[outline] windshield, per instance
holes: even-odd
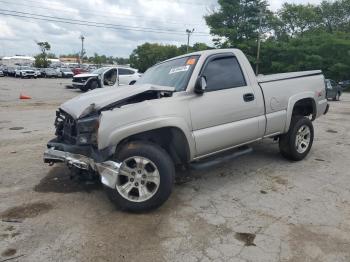
[[[107,70],[109,68],[105,67],[104,67],[97,69],[91,72],[94,74],[100,74]]]
[[[183,91],[186,87],[193,70],[195,66],[199,56],[189,56],[171,60],[167,62],[163,62],[148,69],[145,73],[137,82],[139,84],[151,84],[165,86],[174,87],[176,91]]]

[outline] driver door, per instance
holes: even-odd
[[[118,71],[115,67],[104,72],[102,76],[102,81],[103,87],[119,86],[118,85]]]
[[[207,82],[207,86],[203,95],[198,95],[190,101],[190,107],[192,122],[193,133],[196,144],[197,157],[213,153],[244,143],[255,140],[260,137],[259,126],[259,122],[263,116],[264,109],[262,104],[257,102],[256,96],[252,87],[248,85],[239,63],[235,56],[228,54],[221,54],[209,57],[205,63],[201,71],[201,76],[204,76]]]

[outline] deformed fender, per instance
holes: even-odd
[[[122,126],[109,132],[105,132],[103,136],[99,136],[98,146],[100,150],[101,149],[112,146],[115,147],[124,139],[130,136],[149,131],[161,128],[174,127],[180,129],[185,135],[190,153],[190,158],[193,159],[195,155],[195,141],[192,133],[188,125],[185,120],[178,117],[172,116],[164,116],[157,118],[147,119]]]
[[[286,117],[287,117],[286,121],[285,132],[288,132],[290,125],[293,112],[294,106],[297,102],[303,99],[309,98],[312,99],[313,103],[314,110],[317,111],[317,109],[315,99],[315,93],[311,91],[309,91],[305,92],[299,93],[290,97],[288,101],[287,112]],[[315,117],[317,114],[317,112],[315,112]]]

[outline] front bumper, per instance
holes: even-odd
[[[84,83],[76,82],[72,82],[72,85],[73,87],[78,89],[85,86],[86,85],[85,81]]]
[[[80,154],[72,153],[55,149],[55,147],[50,147],[45,150],[43,158],[44,163],[49,163],[49,165],[53,165],[55,163],[65,163],[70,168],[74,167],[80,169],[89,171],[93,171],[99,174],[101,178],[101,182],[105,185],[109,187],[114,189],[116,185],[117,179],[121,165],[120,163],[113,161],[96,162],[94,159]]]

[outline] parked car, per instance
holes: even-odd
[[[7,75],[10,76],[15,76],[15,69],[17,68],[13,67],[8,67],[7,70]]]
[[[82,68],[73,68],[73,74],[74,76],[80,74],[89,72],[87,71],[89,70]]]
[[[69,68],[58,68],[57,71],[59,76],[63,78],[69,78],[73,77],[73,73],[71,69]]]
[[[138,69],[119,67],[102,67],[90,73],[85,73],[76,75],[73,77],[72,84],[74,88],[78,88],[85,92],[91,89],[100,88],[108,86],[131,85],[135,83],[140,77],[137,70]]]
[[[186,166],[190,163],[227,150],[269,137],[279,141],[279,148],[283,157],[295,161],[303,160],[308,154],[314,141],[314,130],[312,121],[326,113],[329,106],[327,102],[324,77],[321,71],[309,71],[270,75],[256,77],[247,58],[239,49],[215,49],[188,54],[162,62],[148,69],[135,85],[126,87],[101,89],[92,91],[74,98],[62,104],[56,114],[55,124],[57,137],[48,142],[44,157],[45,163],[66,162],[71,168],[81,169],[92,174],[99,174],[101,181],[106,187],[110,199],[121,208],[132,211],[144,211],[158,207],[168,199],[172,191],[175,173],[175,165]]]
[[[0,77],[4,77],[5,76],[4,72],[0,69]]]
[[[42,73],[40,68],[33,68],[33,70],[34,70],[37,77],[42,77]]]
[[[28,66],[18,66],[15,70],[15,77],[28,78],[37,78],[37,75],[34,69],[33,69]]]
[[[44,73],[44,77],[47,78],[57,78],[59,76],[56,70],[52,68],[45,68]]]
[[[5,70],[6,67],[4,65],[0,65],[0,71],[2,71],[3,76],[6,75]]]
[[[331,99],[335,101],[339,101],[342,94],[343,89],[341,85],[337,84],[334,80],[328,79],[326,79],[326,93],[327,99]]]

